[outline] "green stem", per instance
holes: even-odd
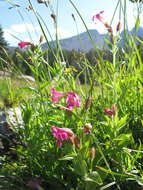
[[[117,93],[116,84],[116,80],[117,76],[116,71],[117,67],[116,69],[116,38],[114,38],[113,47],[112,46],[113,60],[113,65],[114,69],[113,73],[114,71],[113,76],[113,101],[115,102],[113,102],[116,106],[117,100]]]

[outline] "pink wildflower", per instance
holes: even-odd
[[[105,113],[110,116],[115,116],[116,112],[117,109],[115,105],[113,104],[111,109],[107,108],[104,109],[104,113]]]
[[[33,43],[31,42],[26,42],[22,41],[18,43],[18,46],[21,48],[23,48],[28,45],[33,45]]]
[[[50,89],[52,96],[52,102],[54,103],[58,102],[60,97],[64,97],[66,95],[62,92],[55,91],[55,89],[53,88]]]
[[[92,21],[100,20],[98,21],[102,22],[103,21],[103,17],[101,16],[104,12],[105,11],[101,11],[92,17]]]
[[[55,126],[52,126],[51,130],[52,129],[53,136],[58,140],[56,142],[57,146],[62,146],[62,141],[67,140],[69,140],[71,136],[75,135],[74,134],[72,130],[68,128],[59,128]]]
[[[83,129],[83,133],[86,134],[90,134],[91,133],[92,125],[90,123],[86,123],[82,129]]]
[[[75,107],[79,107],[80,105],[80,100],[76,93],[72,92],[68,92],[67,94],[66,105],[69,110],[71,110]]]

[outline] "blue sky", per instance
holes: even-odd
[[[12,9],[10,4],[6,1],[12,1],[10,0],[0,0],[0,23],[4,30],[4,35],[6,39],[10,45],[17,46],[18,40],[28,41],[32,41],[36,44],[38,42],[41,32],[40,28],[32,11],[29,11],[26,9],[29,5],[28,0],[13,0],[13,2],[21,6]],[[119,0],[74,0],[73,1],[80,12],[87,25],[89,29],[97,29],[101,33],[106,33],[104,26],[100,23],[93,23],[91,19],[94,13],[96,13],[102,10],[105,10],[105,14],[104,16],[106,20],[110,23],[112,17],[116,6]],[[69,2],[68,0],[51,0],[51,7],[56,11],[58,1],[58,26],[59,38],[66,38],[77,34],[76,25],[71,15],[73,13],[75,17],[77,22],[77,26],[79,33],[85,31],[83,24],[80,19],[75,10]],[[31,0],[31,1],[35,8],[42,17],[48,28],[54,40],[55,31],[52,18],[50,16],[51,12],[49,8],[47,8],[42,4],[38,4],[36,0]],[[127,4],[127,8],[128,28],[130,29],[134,27],[135,20],[137,15],[136,14],[136,9],[137,9],[136,5],[126,0]],[[119,18],[119,9],[118,9],[115,16],[113,24],[113,28],[115,28],[118,22]],[[139,18],[143,18],[143,14],[141,14]],[[140,25],[143,26],[143,21],[141,21]],[[123,4],[124,1],[125,0],[120,0]],[[48,38],[50,39],[49,35],[47,34]],[[122,17],[121,20],[122,22]]]

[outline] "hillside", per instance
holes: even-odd
[[[94,48],[94,46],[89,37],[88,32],[83,32],[78,35],[74,36],[64,39],[59,40],[59,42],[62,48],[63,49],[71,51],[71,50],[88,52],[90,50]],[[101,34],[96,30],[89,30],[90,33],[96,46],[99,48],[102,48],[106,49],[108,48],[105,42],[105,39],[108,39],[108,35],[106,34]],[[136,35],[143,38],[143,27],[139,27],[137,33],[134,27],[131,31],[126,31],[126,34],[134,36]],[[120,45],[122,46],[124,44],[125,36],[125,31],[122,31],[120,36],[121,38]],[[44,43],[43,45],[43,49],[47,49],[48,47],[47,43]],[[52,48],[54,47],[54,43],[56,42],[50,42]],[[9,47],[12,52],[13,52],[15,47]]]

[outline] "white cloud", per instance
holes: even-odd
[[[74,35],[73,32],[70,31],[60,27],[58,27],[57,32],[58,30],[59,39],[62,39],[70,37]],[[53,29],[52,33],[52,37],[54,35],[55,31]]]
[[[40,28],[39,26],[35,26],[31,24],[14,24],[10,26],[10,27],[3,30],[4,32],[4,37],[10,45],[14,45],[15,46],[19,40],[25,40],[26,42],[26,38],[29,42],[30,41],[32,40],[34,43],[36,38],[36,34],[37,32],[40,37],[39,30],[40,32]],[[28,32],[28,30],[31,35],[32,39],[30,39],[30,37],[27,32]],[[39,40],[38,38],[37,41]]]
[[[95,29],[101,34],[107,33],[107,31],[105,27],[104,28],[103,24],[99,23],[95,24],[96,23],[90,23],[86,26],[88,26],[88,29],[94,29],[95,31]]]
[[[9,45],[15,45],[17,44],[19,40],[30,41],[32,40],[35,44],[36,42],[38,43],[41,33],[40,31],[40,27],[38,26],[34,26],[31,24],[14,24],[9,27],[10,28],[4,29],[4,36],[6,40],[11,44]],[[74,33],[70,31],[60,27],[58,27],[58,35],[59,39],[67,38],[72,36],[75,35]],[[54,40],[55,38],[55,30],[52,28],[50,32]],[[30,35],[29,37],[27,32],[28,30],[32,37],[32,39],[30,39]],[[49,40],[51,40],[49,36],[47,36]],[[37,36],[36,37],[36,32],[39,35]]]
[[[9,42],[13,40],[14,40],[14,36],[18,35],[17,34],[11,30],[9,29],[5,29],[3,30],[4,32],[4,38],[7,39],[5,40]]]
[[[15,32],[22,33],[28,31],[26,30],[31,31],[40,31],[40,27],[39,26],[35,26],[31,24],[14,24],[10,26],[10,29],[13,31],[17,31]]]

